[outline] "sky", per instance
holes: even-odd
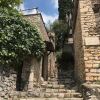
[[[50,22],[52,23],[54,20],[58,18],[58,0],[24,0],[23,5],[22,3],[20,7],[22,10],[31,9],[35,7],[38,7],[38,9],[41,13],[43,17],[43,19],[46,24]],[[33,13],[35,11],[30,11],[29,13]],[[28,12],[23,12],[27,14],[28,14]]]

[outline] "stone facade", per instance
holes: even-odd
[[[75,49],[74,47],[75,53],[75,76],[76,80],[80,81],[81,79],[81,82],[84,82],[85,75],[84,71],[85,71],[84,65],[85,67],[84,60],[84,53],[82,43],[83,45],[82,37],[81,33],[82,34],[81,28],[80,15],[79,9],[78,8],[78,13],[76,21],[76,24],[74,36],[74,45]]]
[[[49,55],[48,64],[48,77],[50,78],[51,77],[55,77],[55,75],[57,71],[57,69],[55,65],[56,57],[56,56],[55,52],[51,52]],[[50,40],[50,41],[53,45],[53,46],[55,50],[55,33],[51,32],[48,33]]]
[[[39,31],[41,36],[44,41],[49,41],[49,39],[46,29],[42,16],[40,13],[36,13],[38,14],[34,14],[24,15],[24,17],[25,19],[30,22],[30,24],[37,27],[38,31]]]
[[[22,85],[21,83],[22,87],[22,90],[25,91],[31,91],[29,90],[33,89],[34,84],[36,84],[40,83],[40,80],[42,79],[40,79],[42,71],[41,72],[42,65],[41,60],[38,60],[34,57],[28,57],[24,62],[22,72],[22,78],[21,76],[22,80]]]
[[[74,39],[75,57],[76,63],[75,68],[76,68],[75,72],[76,70],[76,75],[79,79],[81,82],[98,83],[99,83],[100,79],[100,8],[98,12],[95,12],[94,10],[95,4],[98,5],[100,4],[100,0],[79,0],[78,5],[77,15],[77,19],[74,32]]]
[[[8,100],[8,97],[9,99],[11,95],[16,89],[16,81],[17,75],[16,70],[15,72],[12,68],[4,67],[0,67],[0,100]]]
[[[51,43],[52,46],[54,46],[53,44],[54,40],[53,43],[51,38],[50,40],[51,35],[47,33],[47,31],[45,25],[43,21],[42,16],[40,13],[35,13],[37,14],[32,14],[26,15],[24,16],[25,20],[29,21],[31,25],[36,26],[40,34],[40,35],[45,43],[46,45],[46,49],[43,56],[39,62],[35,57],[32,57],[30,60],[26,61],[25,60],[25,65],[23,67],[22,79],[25,80],[27,81],[25,82],[29,82],[25,85],[27,85],[26,90],[29,90],[28,87],[31,86],[30,88],[32,89],[33,85],[35,84],[33,83],[39,84],[44,81],[47,81],[49,76],[52,74],[53,74],[54,71],[52,70],[55,65],[53,64],[55,64],[54,55],[51,51],[47,50],[48,49],[47,46],[48,44],[46,43]]]
[[[48,77],[55,71],[51,68],[53,64],[53,68],[55,63],[54,53],[51,53],[51,51],[48,51],[46,47],[43,57],[40,59],[35,58],[37,57],[31,56],[26,58],[24,62],[23,60],[23,64],[20,68],[18,72],[15,71],[11,68],[6,68],[0,67],[0,100],[16,100],[20,97],[26,97],[26,93],[28,98],[29,95],[30,96],[38,95],[38,91],[40,94],[40,85],[44,83],[45,80],[48,80]],[[29,21],[30,24],[37,27],[38,31],[44,42],[46,41],[50,43],[50,41],[52,46],[52,42],[51,42],[47,33],[46,28],[41,15],[39,12],[38,14],[26,15],[25,14],[24,18]],[[20,89],[17,89],[18,88]]]

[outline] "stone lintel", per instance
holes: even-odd
[[[85,37],[84,42],[86,43],[84,44],[88,46],[92,46],[95,45],[93,46],[100,45],[100,41],[99,37]]]

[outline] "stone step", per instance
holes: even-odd
[[[63,81],[70,81],[74,79],[70,78],[60,78],[62,79],[58,78],[52,78],[47,81],[60,81],[58,80]]]
[[[17,99],[20,100],[83,100],[83,98],[28,98],[26,99]]]
[[[83,96],[79,93],[45,93],[41,95],[43,96],[41,97],[48,98],[55,98],[53,97],[60,98],[75,98],[73,97],[77,98],[81,98]]]
[[[68,71],[63,70],[59,70],[58,73],[65,74],[69,73],[73,73],[75,71],[71,70],[66,70]]]
[[[62,89],[52,89],[48,88],[50,89],[46,88],[45,91],[49,93],[49,92],[56,93],[76,93],[77,91],[78,90],[74,90]]]
[[[51,78],[47,81],[62,81],[66,80],[67,81],[74,80],[73,77],[64,77],[66,78],[62,77],[60,78]]]
[[[41,84],[42,88],[46,88],[59,89],[67,89],[74,88],[74,86],[76,90],[76,88],[75,85],[70,83],[71,84],[64,84],[66,85],[62,84],[46,84],[48,85],[44,84],[46,85],[42,85]]]
[[[61,89],[65,88],[65,85],[61,85],[57,84],[53,85],[55,84],[49,84],[45,85],[42,85],[43,88],[48,88],[57,89]]]
[[[70,84],[75,83],[75,81],[48,81],[48,84]]]
[[[67,73],[58,73],[58,77],[61,76],[73,75],[73,73],[69,73],[65,72]]]
[[[63,75],[65,74],[59,74],[61,75],[57,75],[56,77],[52,76],[54,77],[49,77],[51,78],[55,78],[64,77],[72,77],[74,75],[72,74],[67,74]]]

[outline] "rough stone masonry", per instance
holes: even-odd
[[[74,41],[75,59],[75,71],[76,81],[77,79],[80,83],[84,83],[83,90],[83,92],[85,100],[100,100],[100,0],[74,0],[74,8],[75,6],[74,12],[74,17],[76,17],[73,22],[74,22],[73,25]],[[75,14],[76,14],[78,15],[75,16]]]
[[[78,8],[77,13],[78,13],[77,15],[76,26],[75,24],[74,39],[75,55],[75,65],[76,77],[82,82],[90,82],[99,83],[100,81],[100,7],[96,7],[100,5],[100,0],[79,0]]]

